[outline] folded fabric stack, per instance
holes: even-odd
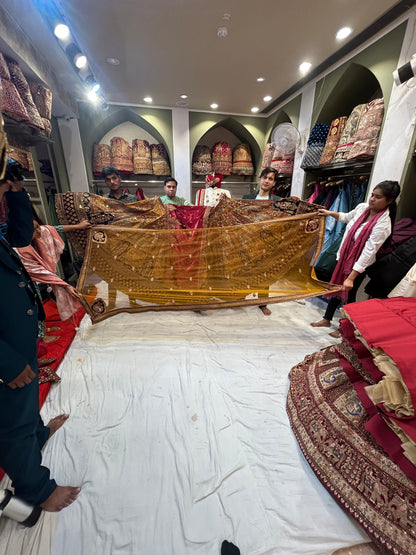
[[[323,150],[321,156],[320,160],[319,165],[325,165],[330,164],[333,160],[340,138],[343,132],[347,122],[347,117],[343,116],[335,119],[331,122],[331,127]]]
[[[150,144],[151,151],[152,167],[152,174],[159,176],[169,176],[171,172],[167,153],[164,144]]]
[[[102,169],[106,166],[111,166],[111,150],[109,145],[105,144],[94,144],[93,151],[93,174],[96,176],[101,176]]]
[[[345,161],[356,139],[356,135],[361,116],[367,104],[361,104],[354,107],[348,119],[338,143],[333,161],[334,163],[339,162],[343,162]]]
[[[329,124],[320,123],[316,123],[312,129],[307,143],[307,147],[301,165],[302,168],[313,167],[318,167],[320,162],[321,155],[325,145],[326,141],[330,128]]]
[[[194,151],[192,161],[192,172],[196,175],[206,175],[212,173],[212,166],[211,155],[209,147],[205,145],[197,145]]]
[[[29,121],[29,116],[17,89],[11,80],[9,69],[4,57],[0,52],[0,77],[2,85],[2,112],[17,121],[20,121],[26,123]]]
[[[308,463],[324,486],[364,528],[383,553],[413,554],[416,550],[416,421],[415,413],[416,391],[416,376],[414,372],[416,361],[416,298],[377,299],[346,305],[343,309],[345,317],[341,322],[342,342],[306,357],[304,361],[291,370],[287,409],[292,428]]]
[[[33,171],[33,165],[29,162],[30,158],[30,153],[22,149],[9,146],[7,152],[8,156],[17,162],[22,166],[23,170]]]
[[[43,123],[45,130],[45,135],[50,136],[52,129],[51,123],[52,111],[52,93],[49,89],[38,83],[30,82],[29,81],[29,85],[33,100],[35,104]]]
[[[260,170],[260,174],[266,167],[270,167],[273,159],[273,154],[275,149],[273,143],[268,143],[265,148],[263,155],[263,158]]]
[[[213,146],[212,157],[212,167],[213,171],[218,172],[224,175],[232,175],[232,151],[230,145],[226,142],[218,142]]]
[[[32,127],[38,130],[44,131],[44,125],[34,102],[32,96],[28,83],[18,63],[12,60],[6,60],[12,82],[15,86],[26,109],[28,116],[27,124]]]
[[[278,171],[279,174],[293,174],[294,158],[295,152],[288,154],[285,153],[284,150],[276,146],[273,151],[272,160],[269,166]]]
[[[236,145],[233,151],[233,158],[232,173],[236,175],[253,175],[254,171],[251,152],[250,147],[247,143]]]
[[[148,141],[139,139],[134,139],[132,143],[133,159],[133,173],[138,174],[146,174],[148,175],[153,173],[151,154],[150,146]]]
[[[384,101],[382,98],[374,100],[367,104],[362,114],[360,119],[354,144],[347,156],[348,160],[356,159],[365,160],[373,159],[375,155],[378,143],[379,136],[384,115]]]
[[[127,141],[121,137],[113,137],[110,142],[111,158],[111,165],[117,168],[120,173],[127,174],[133,173],[132,149],[128,141]]]

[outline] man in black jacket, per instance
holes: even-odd
[[[67,486],[58,486],[50,477],[49,470],[41,465],[41,449],[48,439],[67,419],[69,415],[61,415],[53,419],[45,427],[39,414],[38,373],[36,350],[36,342],[38,330],[38,317],[44,317],[42,305],[38,299],[33,283],[12,247],[23,247],[31,242],[33,230],[33,213],[26,191],[22,190],[19,175],[8,165],[5,176],[0,181],[0,202],[6,194],[8,213],[7,224],[0,224],[0,409],[0,465],[11,478],[16,496],[34,505],[39,505],[47,511],[59,511],[73,502],[81,489]]]

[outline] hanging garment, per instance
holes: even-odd
[[[152,171],[154,175],[161,176],[169,176],[171,173],[168,157],[165,146],[162,144],[150,144],[151,151],[152,167]]]
[[[206,175],[212,172],[212,166],[211,155],[209,147],[205,145],[197,145],[195,148],[192,159],[192,172],[196,175]]]
[[[212,165],[213,171],[218,172],[224,175],[232,175],[232,153],[231,148],[227,142],[219,142],[214,145],[212,152]]]
[[[65,288],[68,284],[56,275],[57,267],[57,263],[64,249],[65,244],[53,226],[40,226],[40,237],[33,240],[35,248],[31,245],[21,248],[15,248],[25,267],[31,277],[34,281],[51,285],[56,298],[59,314],[62,321],[69,319],[80,308],[80,304],[67,292]]]
[[[373,297],[382,298],[386,298],[390,292],[404,277],[416,261],[416,235],[401,244],[393,251],[379,259],[367,269],[367,273],[370,279],[365,288],[365,292]]]
[[[271,165],[275,148],[273,143],[268,143],[265,148],[263,155],[262,164],[261,163],[260,173],[267,167],[271,167]]]
[[[27,124],[32,127],[39,130],[44,130],[44,127],[38,111],[33,101],[32,95],[28,84],[18,63],[11,60],[6,60],[10,74],[11,81],[15,86],[19,94],[28,114],[28,119]]]
[[[388,295],[388,297],[416,297],[416,262],[405,276]]]
[[[357,131],[360,119],[363,112],[367,104],[360,104],[355,107],[348,118],[344,129],[339,140],[334,157],[333,162],[344,162],[347,158],[349,152],[354,144]]]
[[[128,141],[123,138],[119,137],[113,137],[110,141],[111,163],[110,165],[116,167],[120,173],[127,174],[133,173],[133,168],[132,149]]]
[[[111,150],[109,145],[105,144],[94,144],[93,151],[93,174],[96,176],[101,176],[102,169],[107,166],[111,166]]]
[[[381,98],[372,101],[367,105],[362,114],[360,119],[354,144],[347,156],[347,160],[370,160],[374,158],[377,146],[384,114],[384,100]]]
[[[233,151],[233,164],[232,173],[238,175],[253,175],[254,171],[251,152],[250,147],[247,143],[236,145]]]
[[[335,152],[344,129],[347,121],[347,117],[343,116],[335,119],[332,121],[330,130],[323,150],[321,156],[320,160],[319,165],[326,165],[332,162],[334,157]]]
[[[133,170],[133,173],[138,174],[151,175],[153,171],[151,156],[151,150],[148,141],[139,139],[134,139],[132,142]]]
[[[310,134],[304,156],[301,164],[301,168],[314,167],[318,167],[319,165],[321,155],[326,142],[327,137],[330,129],[330,125],[322,123],[316,123],[313,127]]]

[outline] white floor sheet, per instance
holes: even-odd
[[[0,519],[0,553],[42,555],[205,555],[218,554],[224,538],[239,546],[242,554],[317,555],[331,554],[335,549],[369,540],[362,529],[351,520],[319,482],[303,458],[289,424],[285,409],[289,369],[309,354],[336,341],[328,337],[328,328],[311,328],[308,323],[322,316],[319,300],[272,305],[272,317],[265,317],[257,307],[214,311],[121,314],[93,326],[86,316],[59,370],[63,381],[52,388],[41,414],[45,421],[61,412],[70,412],[70,419],[45,447],[44,461],[59,484],[79,485],[83,488],[77,501],[58,515],[44,515],[36,530],[26,531],[8,519]]]

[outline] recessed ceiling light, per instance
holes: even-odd
[[[259,77],[255,80],[258,82],[262,82],[266,79],[263,77]]]
[[[213,103],[209,106],[213,109],[217,109],[218,108],[218,104],[217,103]]]
[[[188,106],[188,102],[185,100],[181,100],[176,102],[176,105],[180,107],[184,107]]]
[[[255,106],[256,107],[252,107],[251,110],[252,113],[257,113],[259,110],[259,108]]]
[[[80,53],[77,53],[74,58],[74,62],[77,68],[80,69],[84,68],[87,64],[87,60],[86,56]]]
[[[262,99],[266,102],[268,102],[273,98],[269,95],[266,96]]]
[[[151,103],[153,101],[152,97],[148,96],[144,97],[143,100],[147,103]]]
[[[188,97],[188,95],[186,94],[182,94],[181,93],[180,98],[185,99],[189,98]]]
[[[70,33],[68,26],[64,24],[57,24],[54,29],[54,33],[56,37],[62,40],[63,40],[69,37]]]
[[[299,71],[304,74],[305,74],[309,71],[312,66],[313,65],[309,62],[303,62],[299,67]]]
[[[348,27],[344,27],[337,31],[336,38],[338,40],[342,40],[349,36],[352,33],[352,29]]]
[[[109,63],[111,65],[118,65],[120,64],[120,60],[114,57],[110,57],[106,59],[107,63]]]

